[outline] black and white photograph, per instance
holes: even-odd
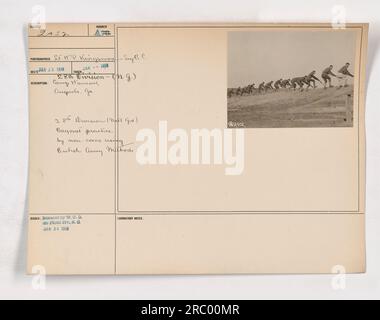
[[[269,128],[318,127],[352,127],[354,115],[353,109],[354,101],[355,66],[357,33],[353,30],[318,30],[290,29],[288,30],[272,30],[264,32],[250,31],[230,32],[228,42],[228,128]]]

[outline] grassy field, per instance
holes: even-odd
[[[267,128],[290,127],[348,127],[352,126],[353,102],[353,85],[342,89],[332,88],[327,89],[319,88],[302,92],[285,89],[278,92],[271,92],[266,94],[237,97],[232,97],[228,99],[228,127],[233,128]]]

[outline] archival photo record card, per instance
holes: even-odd
[[[368,32],[368,24],[351,24],[338,28],[325,24],[53,24],[29,26],[30,155],[29,198],[28,273],[41,272],[62,275],[91,274],[99,275],[158,274],[252,274],[333,273],[339,270],[349,273],[365,273],[365,76]]]

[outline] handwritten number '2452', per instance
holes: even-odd
[[[69,34],[63,31],[51,32],[45,31],[47,30],[42,30],[39,34],[38,36],[43,37],[65,37],[69,36]]]

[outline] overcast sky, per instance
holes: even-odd
[[[354,73],[356,38],[357,32],[352,30],[326,31],[271,31],[255,31],[233,32],[229,32],[228,57],[228,83],[230,88],[248,85],[253,82],[257,85],[263,81],[277,80],[281,78],[291,78],[308,74],[315,69],[319,78],[323,70],[331,64],[335,66],[333,71],[337,72],[346,62],[350,62],[352,65],[349,70]]]

